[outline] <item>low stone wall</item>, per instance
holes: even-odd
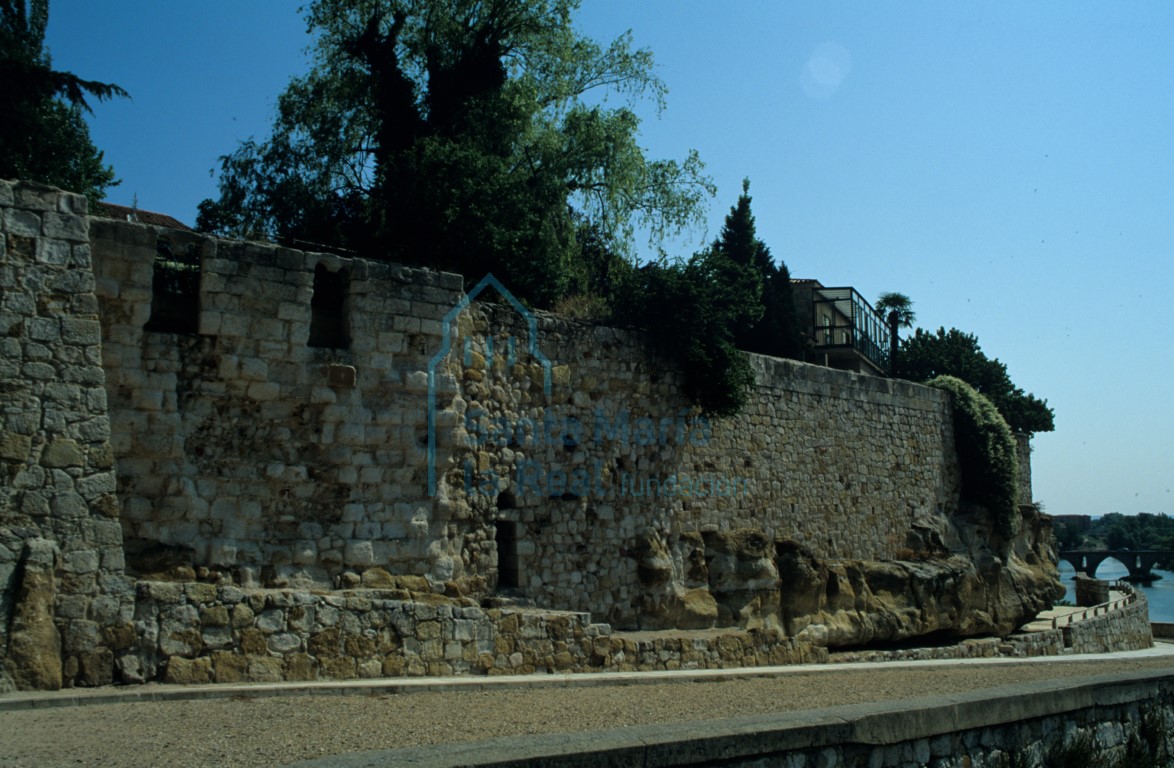
[[[1096,653],[1142,649],[1153,647],[1153,633],[1149,619],[1148,602],[1141,591],[1134,589],[1128,602],[1121,602],[1105,608],[1105,612],[1084,619],[1061,628],[1064,634],[1064,644],[1075,653]]]
[[[1149,671],[1012,686],[901,702],[883,702],[845,706],[810,712],[781,713],[714,721],[646,726],[585,733],[496,739],[488,741],[335,756],[296,764],[301,768],[347,768],[410,765],[422,768],[493,766],[567,768],[587,765],[744,766],[911,768],[986,768],[1056,764],[1063,747],[1080,747],[1076,764],[1091,765],[1098,755],[1113,761],[1132,759],[1131,765],[1161,765],[1174,746],[1174,672],[1156,677]]]
[[[585,613],[512,608],[480,608],[472,600],[392,590],[353,590],[329,593],[283,590],[253,590],[199,583],[139,582],[135,622],[141,665],[125,672],[130,683],[158,679],[176,683],[268,682],[466,674],[523,674],[545,672],[638,671],[722,668],[827,661],[827,651],[773,631],[714,631],[688,634],[659,632],[614,633],[607,624],[593,624]]]
[[[969,639],[959,643],[948,646],[841,652],[830,653],[829,662],[838,663],[933,660],[948,660],[982,658],[1055,656],[1065,654],[1064,638],[1061,629],[1015,634],[1003,639],[995,637]]]

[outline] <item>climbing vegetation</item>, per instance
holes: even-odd
[[[1006,421],[990,400],[961,379],[950,376],[939,376],[927,382],[929,386],[948,392],[952,396],[955,439],[960,464],[963,497],[986,507],[993,515],[996,532],[1007,538],[1015,534],[1018,523],[1018,458],[1015,438]]]

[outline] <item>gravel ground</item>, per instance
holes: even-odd
[[[509,735],[590,730],[821,708],[843,704],[909,698],[1046,679],[1174,667],[1174,658],[1151,658],[1104,661],[868,669],[840,668],[815,672],[797,672],[771,678],[527,690],[297,696],[92,705],[0,713],[0,766],[105,766],[185,768],[191,766],[268,766],[339,753],[482,739]]]

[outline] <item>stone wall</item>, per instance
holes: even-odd
[[[708,420],[683,396],[679,374],[634,331],[593,326],[528,311],[489,275],[466,294],[460,276],[86,217],[84,199],[54,189],[0,183],[0,345],[0,468],[0,687],[44,688],[118,680],[340,677],[401,673],[725,666],[824,657],[826,646],[905,640],[931,632],[1005,635],[1046,605],[1052,584],[1046,523],[1028,506],[1019,539],[994,552],[982,510],[959,510],[957,465],[948,396],[932,388],[751,355],[756,384],[740,416]],[[607,635],[607,624],[620,631],[699,630],[695,633]]]
[[[85,198],[38,186],[0,181],[0,582],[0,688],[57,688],[74,683],[99,684],[113,680],[115,657],[129,646],[133,593],[123,573],[123,550],[101,354],[101,335],[95,298]]]
[[[958,484],[948,400],[936,389],[755,356],[756,389],[743,415],[707,421],[683,398],[678,374],[634,333],[528,314],[494,283],[469,304],[458,276],[261,245],[218,240],[98,218],[91,224],[124,531],[131,549],[168,545],[173,560],[247,586],[354,586],[369,569],[513,589],[546,607],[587,612],[624,627],[638,627],[649,602],[679,601],[722,577],[694,567],[721,555],[706,549],[706,535],[746,528],[797,541],[822,557],[892,558],[908,551],[911,527],[954,511]],[[154,268],[161,238],[169,251],[192,253],[201,271],[196,335],[151,331]],[[346,275],[338,346],[312,346],[315,282],[324,273]],[[669,582],[643,583],[639,575],[651,551]]]
[[[1133,590],[1127,601],[1117,602],[1101,607],[1097,613],[1061,628],[1064,633],[1064,644],[1075,653],[1098,653],[1149,648],[1153,646],[1153,633],[1149,618],[1147,598],[1140,590]]]
[[[141,665],[128,676],[129,683],[158,679],[178,683],[269,682],[465,674],[484,675],[723,668],[827,661],[827,650],[783,636],[777,631],[714,631],[692,635],[652,633],[615,634],[608,625],[591,623],[589,614],[512,608],[483,608],[471,600],[451,599],[403,590],[350,590],[324,593],[284,590],[252,590],[198,583],[139,582],[136,615]]]

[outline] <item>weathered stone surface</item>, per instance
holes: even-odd
[[[57,552],[52,542],[42,539],[26,541],[16,581],[19,585],[16,590],[8,642],[8,669],[17,688],[24,690],[59,690],[62,686],[62,645],[61,638],[53,619],[57,593],[54,575]]]
[[[6,206],[0,317],[0,382],[12,396],[0,416],[0,459],[10,470],[14,513],[61,549],[37,604],[61,627],[60,684],[94,684],[116,668],[123,678],[256,679],[468,672],[709,666],[819,657],[812,643],[845,644],[939,632],[1004,634],[1043,605],[1056,583],[1039,518],[1017,542],[991,541],[982,514],[960,507],[949,402],[933,389],[752,356],[756,383],[744,414],[707,421],[692,408],[672,367],[648,353],[638,334],[536,316],[537,344],[528,345],[531,323],[507,304],[479,301],[450,317],[462,298],[460,277],[168,232],[171,251],[201,256],[201,336],[149,332],[158,234],[148,227],[96,219],[83,238],[77,198],[51,191],[10,187],[19,211]],[[345,317],[351,349],[309,348],[316,265],[349,273]],[[619,638],[585,612],[626,629],[730,627],[722,638],[692,647]],[[574,615],[501,611],[517,592],[541,606],[575,610]],[[495,614],[477,607],[496,583],[501,590]],[[124,565],[150,581],[135,587],[119,573]],[[355,589],[344,596],[312,594],[309,589]]]
[[[189,685],[208,683],[212,681],[212,659],[208,657],[189,659],[179,656],[171,656],[167,662],[164,682]]]
[[[43,466],[52,468],[79,467],[84,465],[85,458],[81,446],[74,440],[62,438],[52,441],[44,450],[41,460]]]
[[[793,541],[778,544],[782,598],[781,611],[786,632],[816,638],[830,646],[857,646],[875,642],[903,641],[922,635],[966,637],[991,634],[1006,636],[1052,604],[1063,593],[1038,512],[1026,506],[1017,540],[1007,543],[1000,559],[984,546],[976,551],[912,561],[821,560]],[[1017,549],[1034,553],[1031,564],[1015,555]],[[961,529],[970,523],[960,519],[954,521]],[[958,542],[970,536],[957,535]]]

